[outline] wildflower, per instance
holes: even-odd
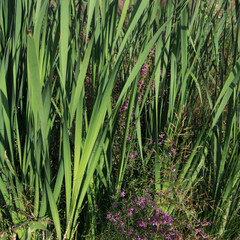
[[[155,220],[153,220],[153,226],[158,226],[158,222]]]
[[[124,223],[121,221],[120,220],[119,224],[122,228],[123,227]]]
[[[159,207],[156,211],[157,216],[158,215],[161,214],[161,209]]]
[[[152,89],[153,92],[155,88],[155,83],[153,82],[151,87]]]
[[[5,236],[5,232],[3,232],[0,236],[0,237],[4,237]]]
[[[119,189],[118,191],[123,198],[125,196],[125,192],[121,192]]]
[[[107,215],[106,219],[110,219],[111,218],[111,214],[107,214]]]
[[[185,224],[185,225],[187,229],[191,229],[191,225],[189,224]]]
[[[131,227],[129,231],[128,230],[128,235],[131,235],[133,233],[133,229]]]
[[[145,202],[146,198],[145,197],[143,198],[142,196],[140,202],[139,200],[137,204],[140,206],[143,206]]]
[[[128,218],[129,217],[132,215],[132,211],[130,210],[128,214]]]
[[[137,224],[137,226],[141,227],[145,227],[146,229],[147,225],[147,224],[142,221],[139,221]]]
[[[171,152],[176,153],[176,149],[173,148],[172,150],[171,148]]]
[[[154,49],[151,51],[151,55],[154,55],[155,53],[155,49]]]
[[[168,213],[169,212],[165,212],[163,216],[162,215],[162,219],[170,217]]]
[[[158,136],[163,139],[163,134],[159,134]]]
[[[129,158],[134,158],[134,154],[130,153],[132,154],[129,154]]]

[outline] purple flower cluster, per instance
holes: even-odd
[[[167,239],[171,240],[196,239],[211,239],[204,231],[204,226],[211,226],[211,223],[205,219],[202,221],[198,220],[198,222],[186,222],[180,217],[172,217],[166,210],[168,207],[174,193],[169,189],[165,191],[154,192],[153,190],[145,189],[142,194],[134,194],[119,190],[117,191],[116,195],[113,196],[114,202],[109,213],[107,214],[106,218],[114,233],[126,236],[126,239],[137,239],[141,240],[148,239]]]
[[[181,239],[181,237],[177,230],[174,226],[173,219],[168,213],[163,211],[159,206],[163,192],[155,193],[155,197],[146,189],[143,196],[136,195],[127,200],[123,197],[125,197],[125,192],[118,190],[117,196],[115,196],[115,200],[117,200],[117,204],[113,207],[111,213],[107,214],[107,218],[110,224],[114,226],[114,229],[129,238],[134,239],[150,239],[156,236],[166,239]]]

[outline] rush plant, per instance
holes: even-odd
[[[124,1],[110,0],[69,1],[65,0],[54,1],[44,0],[2,0],[0,4],[0,200],[2,205],[0,218],[7,223],[0,225],[2,237],[8,233],[23,239],[39,236],[58,239],[80,239],[86,233],[94,239],[98,231],[95,207],[98,201],[117,192],[124,183],[130,150],[133,143],[138,147],[143,172],[147,164],[145,151],[148,139],[152,139],[156,146],[160,141],[162,131],[176,142],[176,149],[180,149],[185,140],[183,134],[190,126],[192,130],[190,155],[183,149],[182,155],[174,163],[179,174],[174,184],[183,186],[183,196],[188,196],[189,190],[199,182],[204,189],[199,188],[199,195],[206,190],[213,203],[213,209],[209,208],[201,214],[214,224],[210,231],[211,236],[233,239],[239,237],[239,188],[240,180],[239,143],[239,77],[240,73],[239,44],[239,1],[195,0],[173,0],[169,1],[149,0],[128,0]],[[155,190],[159,191],[169,188],[170,184],[161,173],[161,148],[156,147],[152,157],[155,161],[152,170],[155,180]],[[170,205],[168,211],[170,215],[177,214],[177,210]],[[119,137],[119,124],[121,120],[125,124]],[[122,109],[128,102],[123,121],[121,119]]]

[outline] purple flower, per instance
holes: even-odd
[[[125,196],[125,192],[121,192],[121,195],[122,197]]]
[[[187,229],[191,229],[191,225],[189,224],[185,224],[185,225]]]
[[[147,224],[142,221],[139,221],[137,224],[137,226],[141,227],[145,227],[146,229],[147,225]]]
[[[176,149],[172,148],[174,149],[171,149],[171,153],[172,151],[175,155],[176,153]]]
[[[125,192],[123,192],[119,190],[118,191],[123,198],[125,196]]]
[[[128,214],[128,218],[129,217],[132,215],[132,211],[130,210]]]
[[[133,233],[133,229],[131,227],[129,231],[128,230],[128,235],[131,235]]]
[[[107,214],[107,215],[106,219],[110,219],[111,218],[111,214]]]
[[[168,212],[165,212],[163,216],[162,214],[162,219],[170,217],[168,214]]]
[[[130,153],[132,154],[129,154],[129,158],[134,158],[134,154]]]
[[[161,214],[161,209],[159,207],[156,211],[157,216],[158,215]]]
[[[153,220],[153,226],[158,226],[158,222],[155,220]]]
[[[163,134],[159,134],[158,136],[163,139]]]
[[[143,198],[142,196],[140,202],[139,200],[137,204],[140,206],[144,206],[144,205],[146,198],[145,197]]]
[[[121,221],[120,220],[119,224],[122,228],[123,227],[124,223]]]

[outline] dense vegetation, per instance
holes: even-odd
[[[240,146],[239,116],[240,38],[239,1],[219,0],[124,0],[53,1],[45,0],[1,0],[0,5],[0,224],[0,239],[202,239],[240,239]]]

